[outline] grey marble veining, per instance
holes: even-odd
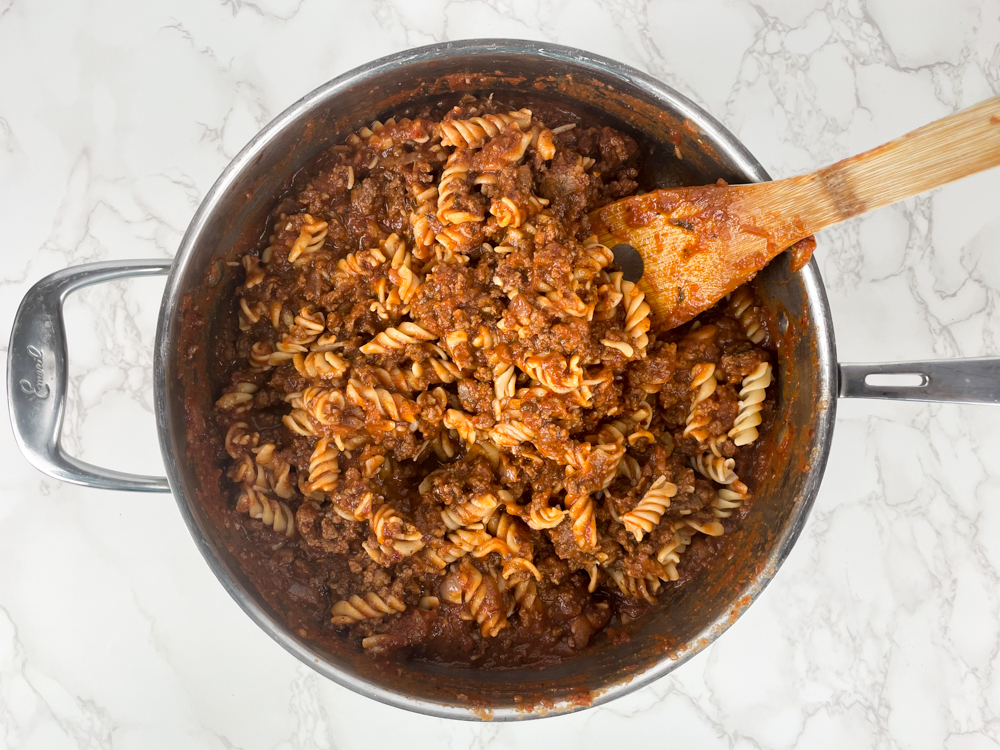
[[[789,748],[997,748],[1000,744],[1000,436],[997,408],[844,401],[841,405],[830,466],[810,522],[776,581],[724,637],[673,675],[627,698],[583,714],[505,726],[445,722],[382,707],[323,680],[268,640],[230,601],[197,554],[170,497],[113,494],[60,484],[38,475],[19,455],[6,420],[0,420],[5,481],[0,487],[0,748],[363,748],[401,744],[431,748],[611,747],[638,740],[648,747]],[[231,158],[271,118],[313,87],[363,62],[410,45],[487,35],[552,40],[620,59],[668,82],[722,119],[777,178],[813,169],[1000,92],[1000,0],[561,0],[379,0],[363,3],[280,0],[157,3],[0,1],[0,346],[5,356],[11,318],[26,287],[50,271],[90,260],[171,256],[203,195]],[[823,233],[817,255],[830,296],[843,361],[1000,355],[1000,170],[994,170]],[[162,280],[142,280],[85,290],[69,302],[71,401],[65,438],[71,451],[89,461],[148,474],[160,470],[151,409],[151,348]]]

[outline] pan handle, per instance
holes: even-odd
[[[7,381],[10,414],[16,440],[23,454],[34,467],[53,478],[72,483],[96,488],[150,492],[169,492],[170,488],[165,478],[130,474],[94,466],[67,454],[61,446],[61,429],[64,416],[67,387],[67,345],[62,306],[69,294],[87,286],[121,278],[167,274],[172,262],[168,260],[130,260],[87,264],[62,270],[43,278],[27,292],[16,314],[9,346]]]
[[[839,396],[845,398],[901,399],[915,401],[993,404],[1000,404],[1000,358],[971,358],[934,361],[881,364],[840,364],[839,369]]]

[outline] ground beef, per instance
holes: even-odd
[[[440,118],[431,113],[372,124],[320,156],[293,194],[278,203],[268,244],[243,258],[236,335],[218,343],[220,357],[237,358],[219,397],[217,419],[237,493],[232,513],[295,603],[287,616],[354,641],[375,657],[424,659],[492,668],[551,663],[580,652],[604,629],[640,617],[663,587],[677,586],[712,554],[706,540],[731,528],[733,510],[753,497],[733,469],[771,410],[769,352],[762,347],[765,320],[749,288],[678,330],[663,331],[650,321],[641,290],[624,280],[609,251],[591,234],[588,212],[637,189],[640,150],[631,137],[608,127],[585,127],[501,105],[493,99],[467,99]]]

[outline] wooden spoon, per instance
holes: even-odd
[[[686,322],[750,279],[780,253],[826,227],[1000,164],[1000,96],[920,128],[896,140],[813,173],[772,182],[733,186],[722,185],[659,190],[619,200],[589,214],[601,243],[609,247],[624,243],[632,245],[642,256],[645,271],[639,285],[659,322],[669,328]],[[802,264],[808,260],[810,247],[803,252]]]

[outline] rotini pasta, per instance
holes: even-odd
[[[387,615],[405,611],[406,605],[396,597],[390,595],[384,599],[373,592],[368,592],[364,596],[352,595],[349,599],[339,601],[332,607],[332,622],[336,625],[351,625],[366,619],[381,618]]]
[[[385,431],[395,430],[396,422],[416,423],[419,410],[417,403],[407,399],[399,393],[393,393],[385,389],[370,387],[358,380],[351,378],[344,393],[349,402],[356,406],[364,408],[369,415],[377,415],[382,419],[373,422],[369,420],[368,430]]]
[[[738,447],[749,444],[756,440],[759,435],[757,428],[762,422],[760,414],[765,397],[765,390],[771,382],[771,365],[765,362],[760,364],[757,369],[742,381],[743,386],[739,394],[740,398],[739,409],[733,428],[729,432],[729,436]]]
[[[379,552],[375,552],[371,545],[366,544],[365,548],[376,562],[380,561],[382,555],[394,552],[403,557],[408,557],[423,548],[422,534],[411,523],[404,521],[397,511],[388,504],[384,504],[375,511],[370,520],[371,529],[379,546]]]
[[[622,593],[633,598],[642,599],[655,604],[655,595],[661,587],[660,581],[656,578],[648,579],[631,575],[619,568],[614,567],[607,569],[607,573]]]
[[[552,507],[531,508],[528,523],[529,527],[538,531],[554,528],[560,525],[568,512],[560,508]]]
[[[442,145],[453,147],[463,145],[473,148],[479,148],[490,138],[499,134],[501,130],[512,125],[523,131],[530,126],[532,115],[531,111],[526,109],[506,113],[488,114],[483,116],[466,119],[446,120],[441,123],[441,139]]]
[[[597,536],[593,498],[588,494],[573,494],[567,493],[565,501],[574,537],[579,547],[583,550],[590,551],[597,547]]]
[[[518,559],[530,561],[533,556],[533,550],[530,539],[530,531],[518,517],[503,511],[499,511],[495,513],[491,511],[486,520],[486,529],[494,536],[503,541],[511,554],[518,556]],[[505,505],[509,503],[511,499],[510,493],[502,489],[500,494],[506,494],[507,498]],[[537,569],[532,569],[534,575]],[[510,576],[505,574],[505,578]]]
[[[644,295],[633,282],[621,281],[622,303],[625,309],[625,332],[639,352],[644,352],[648,343],[647,333],[650,327],[650,307],[644,300]]]
[[[677,495],[677,486],[662,476],[655,480],[635,508],[622,516],[622,523],[635,537],[637,541],[641,541],[644,534],[652,531],[653,527],[657,525],[670,503],[670,499]]]
[[[726,458],[708,453],[704,453],[692,459],[692,466],[702,475],[720,484],[727,485],[731,484],[738,479],[734,470],[735,460],[731,458]]]
[[[380,249],[371,249],[348,254],[336,264],[339,273],[346,277],[370,277],[387,259]]]
[[[324,438],[317,442],[310,459],[309,468],[308,491],[315,492],[329,493],[335,490],[338,482],[339,468],[337,459],[338,451],[329,443],[328,439]]]
[[[295,369],[305,377],[316,379],[326,379],[339,378],[345,374],[349,366],[347,361],[342,357],[331,351],[325,352],[312,352],[308,354],[296,353],[292,359]]]
[[[468,609],[471,618],[475,620],[484,636],[494,637],[509,624],[506,617],[506,606],[504,602],[495,577],[491,573],[484,574],[478,567],[466,560],[462,560],[458,569],[458,581],[462,594],[462,600]]]
[[[715,393],[718,384],[715,374],[715,365],[711,363],[700,363],[692,369],[691,389],[695,391],[682,436],[686,437],[691,436],[700,442],[704,442],[708,437],[707,427],[711,420],[711,413],[704,409],[699,409],[699,405],[701,405]]]
[[[680,557],[690,544],[693,536],[693,531],[686,523],[680,522],[674,524],[665,544],[658,550],[656,558],[662,567],[662,572],[660,576],[663,580],[674,581],[680,577],[676,567],[680,562]]]
[[[718,489],[715,499],[712,504],[712,509],[713,515],[717,518],[729,518],[735,510],[740,507],[747,498],[746,486],[739,483],[730,488],[726,487]]]
[[[454,530],[484,521],[490,517],[499,504],[498,497],[490,493],[483,493],[477,496],[468,499],[456,505],[444,508],[441,512],[442,520],[449,529]]]
[[[409,217],[409,221],[415,245],[415,254],[418,259],[426,261],[429,256],[429,250],[433,246],[436,232],[431,216],[435,215],[438,198],[438,191],[437,186],[423,187],[418,185],[413,201],[414,205]]]
[[[322,247],[328,231],[328,226],[327,222],[315,219],[310,214],[305,214],[305,221],[302,226],[298,237],[289,251],[288,262],[293,263],[307,258],[314,252]]]
[[[375,120],[329,150],[276,211],[266,246],[232,260],[238,333],[218,342],[217,361],[233,364],[214,396],[219,445],[205,454],[226,456],[225,478],[234,488],[225,513],[250,550],[237,556],[250,570],[260,562],[267,580],[287,583],[275,606],[299,623],[329,628],[378,659],[397,653],[492,667],[522,667],[522,659],[556,660],[581,648],[616,615],[624,624],[713,552],[704,538],[732,531],[752,509],[751,445],[767,427],[772,371],[767,318],[748,287],[735,290],[728,300],[675,332],[658,327],[642,290],[615,265],[612,236],[594,236],[587,214],[602,202],[637,190],[640,153],[637,143],[610,128],[592,128],[480,99],[464,99],[442,119],[436,105],[417,117]]]
[[[742,286],[732,292],[729,298],[729,312],[732,316],[740,321],[747,339],[756,344],[762,343],[766,333],[759,319],[760,313],[758,309],[754,304],[754,296],[748,287]]]
[[[236,414],[249,410],[256,394],[259,389],[256,385],[248,382],[241,382],[236,385],[234,390],[223,395],[216,402],[216,408]]]
[[[437,339],[435,335],[415,323],[405,322],[396,327],[389,328],[381,332],[370,342],[361,347],[361,353],[366,354],[389,354],[396,350],[402,349],[407,345]]]
[[[466,150],[457,150],[450,157],[440,180],[437,191],[437,217],[442,224],[458,224],[468,222],[478,222],[484,219],[481,211],[471,210],[469,206],[456,207],[456,202],[471,193],[470,174],[471,153]]]
[[[236,503],[236,510],[247,514],[254,519],[258,519],[266,526],[273,528],[275,532],[281,533],[290,538],[295,536],[295,526],[294,515],[288,505],[283,502],[269,498],[264,491],[253,487],[245,486]]]

